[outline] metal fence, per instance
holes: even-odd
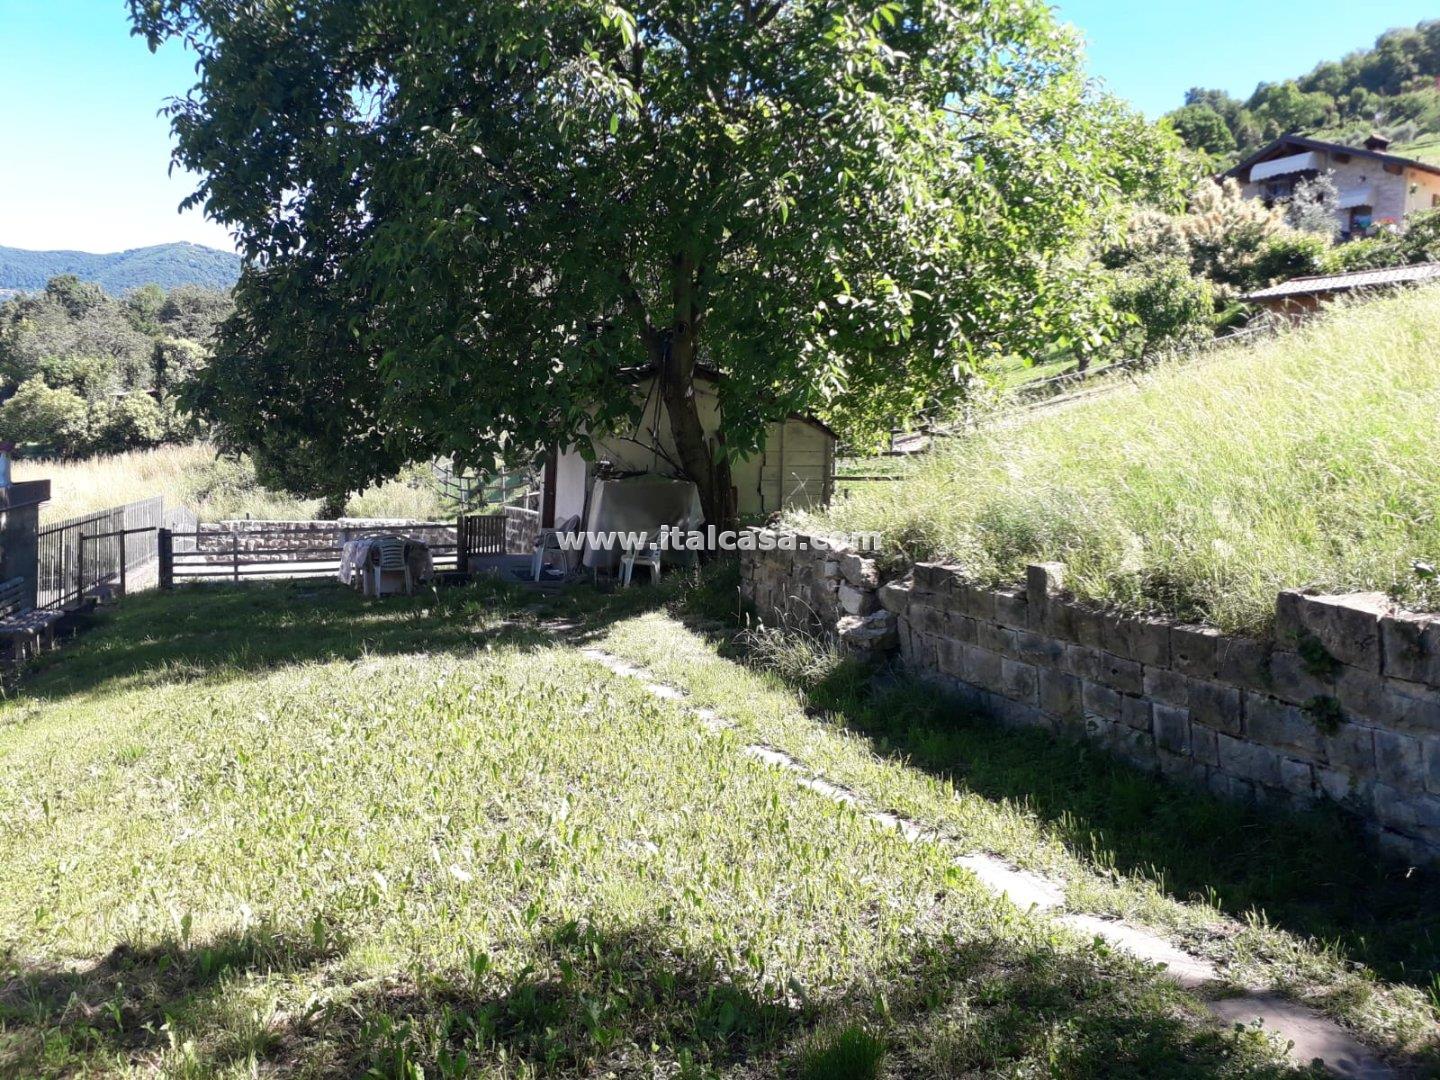
[[[514,505],[525,502],[536,489],[536,478],[532,470],[517,469],[488,476],[479,476],[456,471],[450,464],[436,461],[431,467],[436,486],[443,498],[464,509],[473,507]]]
[[[163,498],[157,496],[45,525],[37,533],[37,608],[58,608],[83,597],[87,591],[104,584],[129,585],[131,579],[149,570],[157,559],[157,535],[164,522]]]

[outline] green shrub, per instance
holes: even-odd
[[[1185,348],[1211,336],[1214,301],[1210,282],[1191,274],[1187,262],[1177,259],[1141,263],[1114,274],[1110,297],[1112,308],[1132,320],[1131,328],[1122,335],[1122,351],[1129,356],[1147,355],[1160,350]]]
[[[1395,266],[1402,262],[1398,236],[1391,234],[1384,234],[1373,237],[1361,238],[1340,244],[1332,249],[1330,257],[1330,269],[1335,272],[1346,272]]]
[[[85,400],[71,390],[52,388],[37,374],[23,382],[12,396],[0,406],[0,438],[19,444],[27,444],[63,452],[85,441],[88,429],[88,409]]]
[[[1404,230],[1399,236],[1399,246],[1405,263],[1410,264],[1440,261],[1440,208],[1411,215],[1406,221]]]
[[[121,384],[121,373],[114,357],[87,355],[65,355],[44,358],[39,364],[39,373],[48,386],[57,389],[69,389],[90,402],[113,393]]]
[[[168,427],[166,413],[153,398],[141,391],[132,391],[120,398],[95,405],[91,409],[87,450],[92,453],[118,453],[133,449],[144,449],[160,445],[166,439]]]
[[[1257,288],[1298,277],[1325,273],[1331,265],[1331,242],[1324,236],[1313,232],[1287,231],[1268,239],[1261,245],[1248,270],[1248,287]]]

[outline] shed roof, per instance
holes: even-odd
[[[1348,291],[1356,289],[1413,283],[1440,279],[1440,263],[1426,263],[1381,269],[1355,271],[1346,273],[1299,277],[1246,294],[1242,299],[1249,300],[1275,299],[1292,296]]]

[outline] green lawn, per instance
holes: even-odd
[[[801,684],[736,664],[680,620],[688,610],[726,610],[724,581],[683,596],[673,585],[603,597],[588,590],[543,604],[498,588],[474,587],[420,599],[367,603],[334,586],[254,586],[135,596],[31,675],[0,709],[0,1075],[729,1076],[1289,1075],[1263,1038],[1209,1027],[1200,1003],[1140,963],[995,900],[952,861],[954,842],[1065,876],[1073,909],[1128,914],[1215,956],[1236,979],[1259,979],[1344,1017],[1377,1045],[1423,1050],[1434,1038],[1420,947],[1365,943],[1341,834],[1327,832],[1333,895],[1295,905],[1297,859],[1250,869],[1212,843],[1207,865],[1139,841],[1138,819],[1161,803],[1153,782],[1116,768],[1063,768],[1078,748],[1037,745],[917,697],[881,700],[822,653]],[[757,737],[944,831],[953,844],[909,844],[738,751]],[[584,640],[641,660],[737,722],[734,732],[709,733],[693,715],[588,661],[547,620],[582,623]],[[1428,887],[1373,875],[1369,884],[1389,919],[1409,918],[1410,938],[1428,937]],[[1175,827],[1240,835],[1256,824],[1201,800],[1209,819],[1177,817]],[[1190,901],[1209,864],[1221,891]],[[1279,833],[1260,829],[1251,840],[1262,860]],[[984,736],[997,764],[968,762]],[[1172,884],[1159,871],[1173,857],[1187,879]],[[1320,926],[1339,932],[1334,945],[1306,940]],[[1275,895],[1279,924],[1258,912]],[[1128,789],[1129,811],[1107,805]]]
[[[1435,609],[1440,597],[1432,567],[1440,562],[1440,457],[1434,451],[1435,418],[1440,401],[1440,289],[1430,288],[1350,307],[1289,334],[1198,362],[1170,366],[1067,408],[1001,418],[928,454],[908,482],[860,487],[822,514],[796,516],[803,527],[848,532],[879,532],[895,562],[938,559],[960,563],[977,581],[1017,583],[1029,562],[1059,560],[1069,564],[1067,583],[1082,597],[1130,610],[1161,612],[1235,631],[1265,632],[1280,588],[1313,585],[1327,591],[1385,590],[1418,609]]]

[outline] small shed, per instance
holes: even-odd
[[[1301,318],[1314,312],[1324,302],[1339,296],[1366,290],[1387,289],[1436,281],[1440,281],[1440,263],[1421,264],[1335,274],[1299,277],[1244,295],[1242,299],[1260,306],[1271,312],[1293,319]]]
[[[607,462],[612,474],[677,476],[679,471],[667,413],[651,373],[636,378],[634,394],[644,402],[643,413],[633,429],[593,438],[595,461],[587,461],[575,447],[556,448],[546,457],[541,486],[541,525],[548,527],[577,514],[583,520],[598,462]],[[832,496],[837,436],[828,426],[813,418],[797,415],[769,424],[760,451],[732,465],[739,515],[755,518],[782,509],[826,504]],[[714,386],[723,376],[707,370],[696,374],[695,385],[699,415],[707,437],[713,438],[718,426],[718,399]]]

